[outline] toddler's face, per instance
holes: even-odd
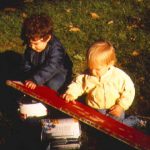
[[[90,69],[91,74],[94,76],[98,78],[105,74],[108,70],[110,66],[103,66],[97,65],[95,66],[94,66],[91,68]]]
[[[29,45],[33,50],[37,52],[41,52],[46,48],[47,44],[50,39],[49,37],[45,42],[45,39],[44,41],[42,37],[41,39],[35,40],[31,40],[29,41]]]

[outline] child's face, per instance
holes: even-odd
[[[96,77],[98,78],[105,74],[108,70],[110,66],[104,66],[96,65],[90,68],[90,70],[91,74]]]
[[[43,40],[43,38],[36,40],[31,40],[29,41],[29,45],[33,50],[37,52],[41,52],[46,48],[47,44],[51,37],[50,36],[47,40]]]

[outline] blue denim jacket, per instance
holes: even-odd
[[[72,63],[66,53],[64,48],[58,39],[53,35],[52,34],[52,38],[47,45],[47,46],[44,51],[43,51],[39,53],[33,50],[29,47],[25,50],[24,59],[24,71],[26,75],[25,79],[29,79],[35,82],[36,84],[41,85],[45,84],[48,81],[52,79],[55,75],[60,73],[65,75],[66,77],[67,75],[67,73],[71,72],[72,68]]]

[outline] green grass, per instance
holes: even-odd
[[[150,24],[148,14],[150,7],[150,1],[148,0],[103,0],[56,0],[51,1],[41,0],[41,2],[37,1],[29,3],[25,3],[21,9],[17,9],[13,11],[0,10],[0,52],[3,53],[9,50],[12,50],[20,54],[23,54],[25,48],[22,44],[20,37],[21,25],[24,18],[27,14],[27,16],[33,13],[39,13],[43,12],[48,14],[52,17],[54,24],[54,31],[56,35],[61,41],[67,50],[74,64],[74,74],[77,74],[84,70],[86,62],[85,56],[87,48],[91,45],[90,44],[99,39],[104,39],[109,40],[113,44],[116,49],[118,60],[118,65],[122,68],[130,75],[134,82],[136,87],[136,96],[135,101],[133,105],[130,110],[131,112],[144,114],[145,115],[150,115],[150,93],[149,91],[150,87],[149,72],[150,44],[150,33]],[[69,32],[70,26],[76,27],[81,30],[78,32]],[[97,19],[93,19],[89,13],[95,13],[100,17]],[[138,54],[136,57],[132,52],[137,52]]]

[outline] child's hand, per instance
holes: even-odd
[[[31,89],[35,89],[37,85],[32,81],[30,80],[26,80],[25,82],[25,86]]]
[[[112,116],[120,117],[124,110],[120,105],[113,105],[109,110],[109,114],[114,115]]]
[[[75,100],[72,95],[68,94],[63,94],[64,95],[60,96],[68,102],[73,101]]]

